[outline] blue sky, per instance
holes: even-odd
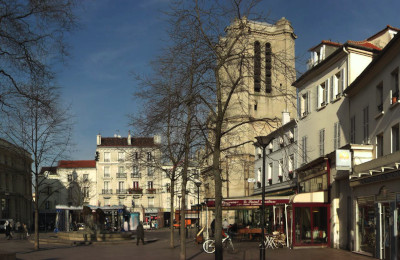
[[[137,90],[138,85],[131,73],[148,74],[150,61],[155,59],[165,42],[167,25],[160,11],[165,10],[168,6],[169,0],[84,0],[77,14],[80,18],[81,28],[68,36],[67,40],[70,46],[70,56],[65,64],[57,66],[57,83],[62,89],[64,101],[72,106],[72,112],[75,116],[75,126],[73,135],[76,151],[69,156],[75,160],[93,159],[96,147],[96,136],[99,132],[103,136],[112,136],[116,133],[125,137],[130,129],[135,136],[135,129],[129,128],[127,114],[139,112],[140,101],[134,99],[132,94]],[[363,40],[389,25],[400,28],[399,13],[400,1],[384,0],[353,0],[318,1],[310,0],[268,0],[261,3],[258,8],[273,21],[285,17],[291,22],[297,36],[296,45],[296,55],[299,59],[296,65],[297,70],[304,71],[306,67],[305,62],[309,57],[307,50],[323,40],[343,42],[347,40]]]

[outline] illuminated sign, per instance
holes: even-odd
[[[350,150],[336,150],[336,169],[339,170],[351,170],[351,155]]]

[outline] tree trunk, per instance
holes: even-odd
[[[171,184],[170,191],[171,195],[170,208],[170,217],[169,221],[170,225],[170,248],[174,248],[174,227],[173,222],[175,213],[174,208],[174,199],[175,191],[174,186],[175,184],[174,177],[175,179],[174,172],[171,178]]]
[[[39,200],[38,202],[39,196],[38,197],[39,192],[38,183],[38,177],[36,173],[35,176],[35,203],[34,201],[35,212],[34,217],[35,215],[34,224],[34,250],[39,250]]]
[[[215,260],[223,260],[222,239],[222,182],[220,170],[220,138],[217,136],[213,154],[213,167],[215,187],[215,233],[214,231],[215,237],[215,243],[216,247],[215,252]]]

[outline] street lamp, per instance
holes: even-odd
[[[262,148],[262,205],[261,210],[262,208],[261,217],[261,237],[260,256],[260,260],[265,260],[265,242],[264,244],[265,236],[265,160],[266,154],[265,150],[267,145],[270,143],[271,140],[272,139],[266,136],[259,136],[255,137],[257,141],[255,144],[255,146]]]
[[[180,200],[182,196],[180,195],[178,195],[179,203],[179,216],[178,220],[179,226],[179,235],[181,233],[180,230],[181,230],[180,226],[181,220],[181,200]]]
[[[200,228],[199,224],[200,222],[199,211],[200,207],[199,198],[199,190],[201,185],[201,181],[198,179],[197,178],[194,182],[198,189],[197,192],[198,201],[197,206],[198,204],[197,209],[198,213],[197,216],[198,214],[197,219],[197,233],[198,233]]]

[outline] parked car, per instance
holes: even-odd
[[[143,228],[146,230],[150,230],[151,228],[150,223],[148,222],[144,222],[143,224]]]

